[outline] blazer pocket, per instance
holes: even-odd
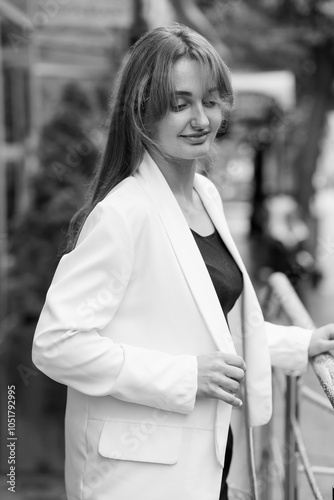
[[[159,425],[151,419],[141,422],[105,421],[103,427],[99,441],[98,450],[101,456],[112,459],[143,462],[147,462],[165,464],[171,465],[177,463],[181,444],[182,431],[182,427],[171,427]]]

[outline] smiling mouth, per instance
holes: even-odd
[[[181,137],[186,138],[195,139],[199,139],[204,137],[209,134],[209,131],[202,131],[204,132],[193,134],[185,135],[181,135]]]

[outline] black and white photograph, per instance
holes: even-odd
[[[9,500],[334,500],[334,0],[11,0],[0,0],[0,499]]]

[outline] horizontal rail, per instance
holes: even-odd
[[[283,307],[284,312],[292,325],[310,329],[316,328],[312,320],[305,307],[293,288],[287,277],[282,273],[273,273],[269,278],[269,285],[271,289],[271,295],[270,300]],[[329,353],[322,353],[310,359],[311,364],[328,399],[334,409],[334,357]]]
[[[334,467],[321,466],[317,465],[313,465],[312,467],[311,465],[311,469],[314,474],[321,475],[325,475],[334,476]],[[303,472],[305,472],[305,468],[303,465],[299,465],[298,470],[298,471]]]

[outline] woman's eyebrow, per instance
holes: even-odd
[[[175,93],[176,95],[183,96],[183,95],[187,96],[191,96],[193,95],[192,92],[188,91],[176,90]]]
[[[192,92],[184,90],[176,90],[175,93],[175,95],[182,96],[191,96],[193,95]],[[219,90],[217,89],[219,88],[215,87],[207,90],[206,93],[213,93],[217,91]]]

